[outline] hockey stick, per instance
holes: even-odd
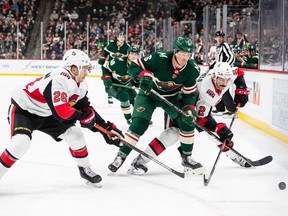
[[[233,148],[228,146],[225,146],[228,148],[240,157],[244,159],[247,163],[254,167],[257,166],[261,166],[270,163],[273,159],[273,157],[271,156],[267,156],[262,158],[258,160],[253,161],[244,156]],[[169,101],[164,97],[154,90],[153,89],[150,91],[165,103],[172,108],[178,112],[179,114],[187,116],[189,114],[187,114],[182,110]],[[201,125],[197,122],[195,122],[195,125],[199,128],[204,131],[212,138],[218,143],[222,143],[222,142],[219,137],[212,132]],[[127,88],[132,89],[139,89],[139,88],[132,86],[128,86],[117,84],[112,84],[115,86]]]
[[[129,143],[123,139],[119,137],[119,138],[123,144],[134,150],[147,158],[148,158],[153,161],[159,165],[163,167],[174,174],[182,178],[184,178],[190,174],[187,173],[179,172],[171,168],[165,164],[159,161],[150,155],[134,146]],[[116,135],[99,125],[97,124],[95,124],[94,127],[98,129],[100,131],[112,137],[116,136]]]
[[[244,156],[237,151],[233,148],[228,146],[225,146],[228,148],[240,157],[242,158],[248,163],[252,166],[259,166],[264,165],[270,163],[273,159],[273,157],[271,156],[267,156],[259,160],[253,161]],[[176,111],[180,114],[185,116],[189,115],[175,105],[169,101],[164,97],[154,90],[153,89],[150,91],[165,103]],[[223,143],[222,142],[219,137],[209,130],[204,127],[196,121],[195,120],[195,125],[199,128],[204,131],[217,142],[219,143]]]
[[[112,86],[125,88],[129,89],[133,89],[138,90],[140,89],[134,86],[125,85],[113,83]]]
[[[226,139],[225,139],[220,148],[219,152],[212,168],[207,179],[204,173],[203,178],[204,186],[208,186],[209,183],[211,179],[216,168],[216,166],[219,160],[220,156],[223,151],[222,149],[224,148],[226,141]],[[231,129],[233,124],[236,118],[238,112],[239,106],[240,108],[240,103],[238,103],[236,109],[236,110],[231,121],[229,128],[230,131]]]

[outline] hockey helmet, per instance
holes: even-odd
[[[140,50],[136,47],[132,46],[130,46],[127,51],[128,55],[130,52],[137,53],[139,54]]]
[[[124,36],[125,38],[125,36],[124,32],[121,31],[116,34],[117,38],[120,36]]]
[[[239,46],[235,46],[233,50],[233,52],[238,54],[242,52],[242,50]]]
[[[226,79],[231,79],[233,76],[233,72],[232,67],[228,64],[230,63],[224,62],[220,62],[216,63],[213,69],[213,72],[216,78],[218,77]]]
[[[220,36],[224,37],[225,35],[226,34],[222,31],[216,31],[215,33],[215,37]]]
[[[191,53],[193,53],[194,49],[194,46],[192,40],[187,37],[179,37],[174,41],[173,48],[173,49],[177,51],[181,51]]]
[[[63,57],[64,67],[70,71],[71,70],[71,66],[76,66],[78,69],[78,75],[80,74],[80,70],[81,70],[83,66],[89,66],[89,73],[91,69],[91,65],[90,60],[87,54],[80,50],[75,49],[71,49],[66,51]]]
[[[255,53],[256,53],[256,47],[250,44],[249,43],[248,49],[250,52]]]

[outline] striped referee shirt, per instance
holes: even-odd
[[[230,66],[233,67],[235,61],[235,57],[229,46],[226,42],[222,42],[219,46],[216,47],[216,57],[215,61],[211,64],[209,68],[212,69],[217,62],[225,62],[229,63]]]

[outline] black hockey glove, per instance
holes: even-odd
[[[245,89],[243,89],[237,88],[235,91],[234,102],[237,106],[238,103],[240,103],[240,107],[244,107],[247,102],[248,102],[249,90]]]
[[[233,136],[233,134],[226,125],[225,123],[218,123],[215,128],[215,131],[219,136],[220,139],[223,143],[226,139],[226,143],[231,141],[231,140]]]
[[[79,119],[81,127],[88,128],[90,129],[94,127],[95,121],[95,113],[93,108],[92,107],[89,107],[85,108],[81,108],[80,110],[82,113],[81,117]]]
[[[100,132],[104,138],[107,144],[114,145],[118,146],[118,147],[122,145],[121,143],[121,139],[124,139],[124,136],[121,130],[116,127],[115,124],[114,124],[109,121],[108,120],[105,126],[103,125],[104,128],[113,134],[114,134],[114,136],[110,136],[105,133],[101,131]]]

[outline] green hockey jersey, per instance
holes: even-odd
[[[128,72],[131,76],[135,82],[139,82],[140,78],[139,77],[140,71],[147,70],[153,73],[154,78],[153,80],[154,82],[153,89],[162,95],[168,98],[169,100],[169,96],[173,96],[183,92],[182,97],[185,101],[186,100],[185,104],[194,104],[196,97],[196,81],[199,75],[200,71],[199,67],[194,60],[188,60],[187,64],[179,70],[175,69],[172,63],[173,53],[172,51],[159,51],[151,54],[151,55],[140,58],[132,62],[128,70]]]
[[[102,74],[103,76],[108,75],[111,77],[113,83],[126,85],[127,84],[129,83],[132,78],[131,77],[127,72],[129,66],[127,60],[128,57],[124,57],[118,58],[116,57],[105,63],[103,68],[102,69]]]
[[[117,41],[118,40],[116,40],[109,42],[109,43],[104,49],[102,53],[98,62],[102,66],[107,59],[108,61],[116,57],[126,56],[127,54],[128,48],[130,47],[125,41],[124,44],[120,47],[118,46]],[[107,58],[108,56],[108,60]]]

